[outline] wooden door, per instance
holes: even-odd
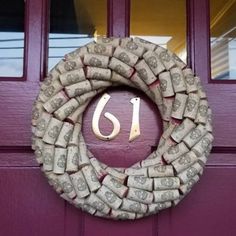
[[[205,86],[214,115],[214,128],[215,140],[211,156],[200,182],[184,200],[175,208],[166,210],[157,215],[134,221],[117,222],[88,215],[73,207],[61,199],[47,183],[41,172],[30,147],[31,143],[31,130],[30,125],[32,104],[38,92],[40,79],[44,77],[46,65],[47,47],[48,0],[27,0],[26,5],[25,43],[24,70],[24,76],[20,78],[0,78],[0,173],[0,235],[10,236],[21,235],[43,236],[52,235],[62,236],[123,235],[167,236],[222,235],[232,236],[236,234],[235,220],[236,204],[234,200],[236,196],[235,180],[236,125],[234,121],[236,110],[234,103],[236,92],[235,83],[217,82],[210,81],[209,46],[209,6],[207,0],[187,0],[188,44],[189,64],[202,79]],[[90,130],[91,117],[98,98],[94,100],[85,115],[84,124],[85,138],[99,159],[111,165],[127,166],[131,163],[146,156],[156,144],[161,131],[160,120],[153,105],[143,95],[132,90],[119,89],[109,91],[113,99],[107,108],[119,118],[124,127],[119,140],[111,145],[96,141]],[[108,0],[108,36],[129,36],[130,0]],[[143,117],[141,124],[143,131],[143,137],[132,146],[126,145],[130,127],[130,117],[129,99],[134,96],[140,96],[142,100],[142,109]],[[106,125],[103,120],[101,125]],[[114,148],[118,154],[114,154]]]

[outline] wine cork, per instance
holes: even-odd
[[[136,88],[135,84],[131,83],[133,82],[128,79],[120,75],[113,71],[111,77],[110,81],[113,83],[116,83],[124,85],[131,87],[135,87]]]
[[[96,195],[102,200],[107,203],[107,205],[114,209],[118,209],[122,203],[121,197],[120,199],[114,192],[113,192],[108,188],[106,186],[102,185],[102,187],[97,191]]]
[[[180,125],[176,126],[176,128],[174,130],[171,135],[172,139],[178,143],[182,141],[182,140],[192,129],[196,127],[196,126],[190,119],[186,118],[187,119],[184,119]]]
[[[63,86],[67,86],[73,84],[86,80],[85,73],[84,74],[84,69],[82,68],[78,68],[78,69],[67,72],[60,75],[60,79],[61,83]]]
[[[39,137],[43,137],[49,123],[52,115],[46,112],[42,112],[40,118],[38,119],[34,133],[35,136]]]
[[[130,78],[133,83],[134,83],[136,87],[144,92],[146,92],[150,89],[149,88],[141,78],[137,72],[135,72],[131,78]]]
[[[73,184],[76,194],[78,198],[83,198],[89,195],[90,193],[88,186],[84,177],[82,171],[79,171],[75,173],[70,175],[71,180]]]
[[[187,93],[189,93],[197,91],[197,80],[196,80],[192,71],[190,68],[187,68],[183,70],[182,71],[185,78],[185,82],[187,91]]]
[[[151,166],[155,165],[162,164],[162,160],[161,155],[157,155],[155,158],[147,159],[146,159],[142,161],[141,160],[141,164],[142,168]]]
[[[67,86],[65,88],[66,93],[70,98],[75,97],[79,95],[81,95],[92,90],[91,85],[89,81],[87,80],[83,80],[85,81],[78,82],[78,83]]]
[[[183,140],[188,147],[190,148],[196,144],[196,143],[200,141],[200,140],[207,132],[206,127],[201,124],[200,123],[197,127],[192,130],[189,134],[185,136]]]
[[[40,101],[45,102],[51,98],[53,96],[63,89],[63,87],[59,81],[58,79],[54,80],[53,80],[50,86],[48,86],[43,90],[40,91],[39,97]]]
[[[210,108],[208,108],[207,117],[206,125],[205,125],[208,132],[212,132],[213,131],[212,122],[212,112]]]
[[[69,175],[66,173],[62,175],[60,175],[58,176],[58,180],[61,187],[64,192],[70,199],[72,199],[76,196],[76,192],[75,191]]]
[[[60,91],[60,92],[56,94],[45,103],[43,105],[44,109],[49,113],[53,113],[54,111],[58,109],[68,101],[69,99],[63,91]]]
[[[175,67],[171,69],[170,70],[171,76],[173,88],[174,88],[175,93],[182,92],[186,91],[187,88],[185,82],[184,76],[181,69],[179,67]]]
[[[59,77],[60,73],[56,70],[54,68],[53,72],[54,76],[52,74],[48,74],[47,77],[44,78],[40,86],[40,89],[43,90],[44,90],[53,83],[53,80],[57,80]]]
[[[198,94],[201,99],[206,99],[207,97],[205,92],[201,83],[201,81],[199,77],[195,77],[195,78],[197,85],[197,90]]]
[[[155,76],[150,68],[145,61],[146,60],[142,60],[138,62],[135,66],[135,68],[142,80],[148,85],[152,84],[153,82],[157,80],[157,77]]]
[[[107,167],[106,169],[107,173],[111,175],[112,177],[116,178],[122,183],[124,183],[125,179],[126,179],[127,175],[114,169],[115,168]]]
[[[132,167],[125,169],[125,174],[131,176],[143,176],[147,177],[148,176],[147,173],[147,168],[139,168]]]
[[[186,153],[174,161],[173,160],[172,164],[177,173],[179,173],[190,167],[191,165],[198,161],[198,159],[196,155],[193,151],[189,151],[191,152]]]
[[[203,156],[198,157],[198,161],[201,166],[204,167],[207,161],[207,158],[205,154],[201,155]]]
[[[169,51],[166,49],[162,47],[158,46],[156,50],[155,51],[155,52],[158,56],[161,61],[164,65],[167,70],[168,70],[175,66],[175,63]]]
[[[149,86],[150,91],[153,97],[152,101],[153,100],[157,105],[162,105],[163,103],[163,99],[161,94],[160,85],[159,81],[155,82]]]
[[[143,176],[129,176],[127,182],[127,186],[136,188],[144,190],[151,191],[153,190],[153,180],[154,179]]]
[[[70,71],[80,68],[84,67],[83,66],[83,64],[80,57],[77,57],[77,58],[70,60],[63,60],[58,63],[56,67],[56,70],[57,68],[62,75],[64,73]]]
[[[81,124],[79,123],[75,123],[73,132],[71,136],[69,141],[69,145],[74,145],[78,146],[79,144],[79,135],[81,131]]]
[[[176,93],[174,102],[172,108],[171,116],[176,119],[182,119],[183,117],[184,112],[188,96],[188,95],[180,93]]]
[[[98,36],[96,40],[97,43],[99,44],[108,45],[112,45],[113,47],[117,47],[120,43],[120,38],[110,37],[109,38],[102,36]]]
[[[122,40],[121,45],[121,47],[125,49],[138,56],[138,57],[142,57],[143,53],[144,55],[145,49],[145,48],[139,45],[131,39],[132,40]]]
[[[124,49],[119,46],[115,49],[113,56],[120,60],[126,64],[130,66],[134,66],[138,60],[138,56]]]
[[[162,135],[162,138],[166,140],[167,138],[168,140],[171,134],[175,128],[177,124],[177,123],[172,121],[171,119],[168,123],[168,128],[166,129],[165,130]]]
[[[170,74],[170,72],[162,72],[160,75],[159,73],[160,87],[163,97],[169,97],[174,95],[174,91],[172,85]]]
[[[42,164],[43,162],[43,152],[44,144],[42,140],[43,139],[37,138],[36,137],[35,144],[35,153],[34,151],[36,158],[36,162],[37,160],[38,164]]]
[[[157,191],[153,191],[154,196],[154,200],[155,204],[157,202],[164,202],[173,201],[179,198],[179,191],[174,189],[175,190],[167,190]]]
[[[109,87],[113,84],[109,81],[102,81],[96,80],[92,79],[94,80],[90,80],[91,86],[93,90],[95,90],[103,88]]]
[[[84,61],[83,61],[85,65],[94,67],[107,68],[108,66],[109,61],[109,57],[107,56],[96,54],[85,54],[84,57]]]
[[[70,199],[66,193],[62,193],[61,195],[60,193],[60,197],[71,204],[73,204],[73,200],[71,198]]]
[[[64,174],[65,170],[66,158],[67,153],[67,149],[61,148],[55,148],[54,161],[53,169],[53,173],[58,174]]]
[[[143,56],[143,57],[150,68],[155,75],[158,75],[159,74],[165,70],[165,67],[161,61],[156,53],[152,51],[147,51]]]
[[[82,167],[86,165],[90,164],[90,162],[87,152],[87,148],[83,137],[81,133],[80,132],[79,143],[79,167]]]
[[[110,207],[105,203],[98,197],[93,193],[92,192],[86,200],[87,204],[88,204],[97,210],[104,213],[104,214],[108,214],[110,210]]]
[[[135,219],[135,213],[133,213],[126,211],[120,210],[116,210],[112,209],[111,211],[111,215],[110,215],[113,219],[120,220],[129,220],[127,219],[131,220]]]
[[[180,189],[181,193],[185,195],[189,192],[190,192],[193,186],[194,185],[198,182],[200,178],[198,177],[200,176],[196,175],[186,183],[180,186]]]
[[[207,100],[200,100],[197,113],[195,120],[196,123],[201,123],[206,124],[207,120],[208,104]]]
[[[91,214],[91,215],[95,215],[94,214],[96,211],[96,209],[91,206],[87,204],[86,200],[84,198],[80,198],[76,197],[77,198],[73,199],[73,205],[78,208],[82,209],[82,211],[85,211]]]
[[[133,41],[139,45],[140,45],[146,49],[147,50],[154,51],[156,48],[157,47],[156,44],[150,42],[141,38],[137,37],[135,37]]]
[[[82,171],[83,173],[85,178],[91,192],[93,192],[97,190],[101,187],[101,185],[97,177],[93,168],[89,165],[82,167]]]
[[[144,204],[139,202],[135,201],[125,198],[124,198],[121,206],[121,210],[124,210],[129,212],[140,213],[146,213],[147,211],[147,205]]]
[[[185,63],[174,53],[169,51],[169,52],[171,55],[176,65],[181,69],[183,69],[187,66],[186,63]]]
[[[158,152],[159,156],[162,156],[170,147],[175,145],[175,142],[171,139],[166,139],[168,140],[164,140],[164,142],[160,145],[158,147],[157,154]]]
[[[131,200],[132,200],[146,204],[148,204],[152,203],[153,199],[153,193],[143,190],[131,187],[130,187],[128,191],[127,198]]]
[[[76,110],[76,109],[79,105],[79,104],[76,99],[73,98],[71,99],[67,102],[64,105],[54,112],[54,116],[60,120],[63,120]]]
[[[88,101],[90,101],[97,93],[97,91],[95,90],[91,91],[90,91],[77,97],[76,98],[76,99],[80,105],[80,106]]]
[[[174,101],[174,99],[170,98],[163,98],[163,102],[162,107],[163,105],[163,110],[162,119],[166,121],[170,121],[171,117],[172,108]]]
[[[95,172],[99,180],[103,178],[107,173],[105,169],[103,169],[99,162],[96,158],[92,157],[90,160],[91,164],[95,170]]]
[[[148,205],[148,212],[151,213],[156,213],[160,211],[161,210],[171,207],[172,203],[169,201],[167,202],[153,203]]]
[[[88,50],[86,46],[87,45],[80,47],[77,49],[73,51],[66,54],[65,56],[66,60],[72,60],[79,57],[83,58],[84,54],[88,53]],[[91,44],[90,42],[89,44]]]
[[[114,57],[112,57],[109,64],[109,68],[113,70],[119,74],[125,77],[126,78],[130,78],[133,73],[134,69],[120,60],[119,60]]]
[[[40,102],[38,101],[34,103],[32,110],[32,118],[31,123],[33,126],[37,126],[36,125],[41,115],[44,110],[43,108],[43,104]]]
[[[170,165],[156,165],[158,166],[154,166],[148,167],[148,176],[151,177],[163,177],[174,176],[174,171],[172,166]]]
[[[199,98],[198,94],[194,93],[189,93],[188,96],[186,107],[184,113],[184,117],[187,117],[191,119],[195,119],[197,114],[199,104],[200,100],[200,96]]]
[[[71,172],[78,171],[79,152],[78,147],[76,146],[69,146],[67,149],[66,167],[66,169],[67,172]]]
[[[102,184],[106,186],[110,189],[121,198],[125,197],[124,196],[127,192],[128,188],[124,185],[118,180],[110,175],[106,175],[106,176],[103,180]]]
[[[206,135],[197,143],[192,147],[192,149],[195,153],[198,157],[199,156],[203,155],[205,151],[206,151],[208,147],[212,142],[214,138],[213,137],[211,133],[206,133]]]
[[[43,141],[46,143],[51,144],[55,144],[56,141],[59,135],[61,129],[63,125],[63,122],[53,117],[50,120],[50,121],[43,137]]]
[[[180,186],[180,182],[179,178],[175,177],[163,177],[159,178],[154,178],[154,190],[163,190],[174,189],[178,189]]]
[[[59,135],[55,144],[57,146],[66,148],[65,147],[67,146],[71,136],[72,135],[74,126],[71,124],[67,122],[63,122],[63,125],[60,131]]]
[[[197,162],[191,166],[187,169],[178,174],[178,176],[183,184],[185,184],[196,175],[203,169],[199,163]]]
[[[168,149],[163,155],[164,160],[168,163],[170,163],[175,160],[182,155],[188,152],[189,150],[185,144],[184,142],[180,142],[180,143],[173,146]]]
[[[52,172],[44,172],[46,177],[47,177],[49,185],[52,186],[57,193],[61,193],[62,191],[62,189],[59,183],[58,176],[59,175],[57,175]]]
[[[52,171],[53,169],[54,157],[55,147],[52,145],[47,145],[45,144],[43,148],[42,155],[43,153],[43,170],[46,171]]]
[[[112,45],[107,45],[96,43],[97,44],[92,44],[88,46],[86,47],[88,47],[88,51],[89,53],[98,54],[106,56],[112,56],[113,52],[113,48]]]
[[[92,67],[88,66],[87,69],[87,74],[86,72],[87,78],[99,80],[110,80],[111,76],[111,70],[109,69],[100,68],[96,67]]]
[[[78,107],[77,108],[76,110],[67,117],[67,120],[73,123],[74,125],[77,121],[78,123],[79,118],[80,118],[87,107],[89,103],[91,100],[91,99],[87,101],[83,104]]]

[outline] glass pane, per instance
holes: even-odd
[[[236,34],[236,1],[214,0],[210,0],[210,9],[211,19],[210,23],[211,33],[211,69],[212,79],[223,80],[236,79],[236,38],[235,40]]]
[[[1,2],[0,13],[0,77],[21,77],[23,74],[23,65],[24,43],[24,0],[14,0],[10,1],[4,0]]]
[[[144,1],[133,0],[131,3],[131,29],[130,31],[132,36],[138,36],[158,44],[162,46],[167,48],[178,55],[182,60],[186,62],[186,4],[185,0],[175,0],[171,1],[161,0],[148,0]]]
[[[87,43],[92,41],[96,35],[106,35],[107,26],[106,24],[107,18],[106,14],[107,4],[107,0],[98,0],[100,1],[92,0],[51,0],[50,19],[49,49],[49,53],[48,68],[49,70],[56,65],[61,58],[66,54]]]

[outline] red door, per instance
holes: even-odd
[[[207,0],[187,0],[187,35],[189,64],[201,78],[207,91],[209,102],[214,114],[214,132],[215,138],[213,150],[203,176],[190,194],[175,208],[166,210],[157,215],[138,220],[121,222],[103,219],[86,214],[68,204],[61,199],[46,182],[35,159],[31,147],[31,130],[30,125],[32,104],[39,90],[39,81],[45,75],[47,48],[48,1],[44,0],[27,0],[26,4],[25,21],[25,36],[24,74],[22,78],[5,77],[0,78],[0,183],[0,235],[9,236],[44,235],[70,236],[77,235],[85,236],[96,235],[108,235],[183,236],[236,235],[235,219],[236,215],[236,190],[235,185],[236,171],[236,126],[235,121],[236,107],[233,103],[236,99],[236,92],[235,81],[227,82],[215,82],[210,79],[209,19],[209,5]],[[85,138],[99,159],[111,165],[127,166],[137,160],[145,157],[157,143],[157,133],[161,132],[160,123],[154,107],[143,95],[131,90],[120,89],[109,91],[113,99],[107,109],[118,117],[121,123],[125,124],[119,139],[112,145],[96,141],[90,130],[91,117],[97,100],[94,100],[85,115],[84,124]],[[108,0],[108,35],[113,36],[129,36],[130,0]],[[141,139],[132,145],[127,145],[127,138],[129,134],[131,111],[128,105],[130,98],[139,95],[142,100],[142,111],[143,118],[140,122],[143,131]]]

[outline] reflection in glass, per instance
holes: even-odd
[[[210,0],[210,7],[211,19],[210,23],[211,33],[211,71],[212,79],[223,80],[236,79],[236,37],[235,39],[236,33],[236,2],[231,0],[226,1],[224,0]]]
[[[184,0],[176,0],[172,1],[160,0],[149,0],[143,1],[131,0],[131,29],[130,31],[132,36],[138,36],[167,48],[178,55],[182,60],[186,62],[186,1]]]
[[[23,66],[24,44],[24,0],[14,0],[10,1],[5,1],[1,4],[0,11],[0,77],[21,77],[23,74]]]
[[[106,22],[107,17],[106,16],[106,0],[102,0],[98,1],[94,0],[51,0],[50,17],[50,23],[49,46],[49,53],[48,68],[49,70],[56,65],[61,58],[66,54],[74,50],[80,46],[92,41],[96,35],[105,35],[107,27]]]

